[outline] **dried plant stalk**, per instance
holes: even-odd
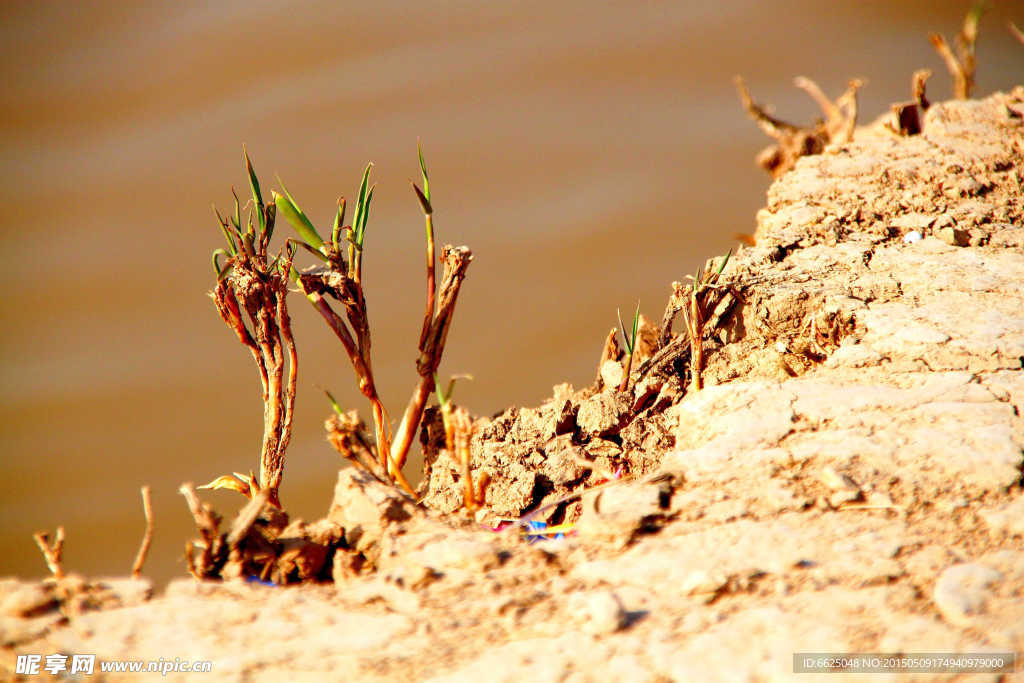
[[[377,450],[382,466],[386,467],[390,444],[390,434],[386,412],[377,391],[372,368],[370,331],[365,297],[363,293],[361,281],[356,279],[357,272],[354,267],[347,267],[340,254],[329,246],[328,266],[305,271],[300,275],[298,281],[302,290],[341,342],[357,377],[360,391],[370,402],[374,421]],[[328,302],[325,295],[339,301],[345,309],[347,321],[337,314]]]
[[[691,390],[698,391],[703,388],[702,373],[704,365],[704,359],[702,341],[705,321],[704,312],[699,295],[698,287],[695,283],[689,301],[689,305],[683,308],[684,316],[691,347]]]
[[[956,55],[942,34],[930,33],[929,40],[936,51],[943,60],[954,82],[954,96],[958,99],[968,99],[975,84],[976,61],[975,48],[978,32],[978,24],[984,9],[984,2],[976,2],[967,13],[960,31],[955,38]]]
[[[775,140],[776,144],[762,151],[756,159],[759,165],[776,177],[791,169],[800,157],[821,153],[828,144],[844,144],[853,140],[858,113],[857,92],[863,84],[860,80],[851,80],[846,91],[833,102],[826,96],[815,82],[805,77],[798,77],[794,84],[809,94],[822,110],[825,120],[811,127],[803,127],[792,124],[772,116],[765,108],[753,101],[742,78],[737,76],[734,80],[742,103],[748,114],[767,135]]]
[[[383,483],[388,480],[386,474],[380,467],[375,455],[373,446],[367,437],[365,425],[355,410],[344,413],[340,412],[327,419],[325,425],[328,440],[341,456],[356,466],[366,471]]]
[[[203,579],[215,574],[217,569],[222,565],[226,555],[226,548],[223,543],[219,529],[222,518],[207,504],[201,503],[197,495],[193,484],[185,483],[178,490],[185,498],[201,538],[199,545],[191,541],[186,544],[185,555],[186,565],[192,575],[198,579]]]
[[[377,391],[372,369],[370,328],[361,274],[362,254],[369,207],[374,188],[367,185],[371,165],[365,169],[357,201],[353,226],[343,226],[345,204],[341,201],[330,242],[324,242],[288,193],[275,195],[275,202],[302,237],[305,247],[326,263],[295,275],[300,288],[341,342],[356,375],[360,390],[370,403],[374,425],[376,466],[366,459],[368,444],[356,444],[352,425],[341,415],[328,421],[328,436],[344,457],[374,474],[396,483],[410,495],[416,495],[402,473],[413,438],[419,428],[426,402],[434,387],[434,375],[440,363],[458,294],[472,255],[468,248],[447,246],[442,250],[443,274],[439,288],[435,284],[435,251],[433,215],[426,167],[420,152],[419,160],[423,177],[423,190],[413,183],[413,188],[424,212],[426,229],[427,287],[426,308],[418,344],[417,372],[419,379],[397,430],[392,434],[387,413]],[[344,309],[344,317],[333,309],[329,300],[340,302]],[[347,233],[344,246],[341,239],[342,231]]]
[[[141,494],[143,501],[143,508],[146,521],[146,527],[142,541],[131,570],[133,578],[139,578],[151,545],[153,533],[153,517],[151,501],[151,490],[148,485],[141,488]]]
[[[905,136],[920,134],[923,130],[924,115],[930,105],[926,95],[926,84],[931,75],[931,71],[927,69],[922,69],[914,72],[911,86],[912,100],[892,105],[893,117],[893,123],[886,124],[896,133]]]
[[[704,358],[702,341],[708,317],[715,306],[708,294],[718,287],[717,283],[731,255],[731,249],[715,271],[699,268],[689,288],[687,304],[682,309],[690,343],[691,356],[690,360],[691,378],[691,391],[700,391],[703,387],[702,373],[704,366]]]
[[[460,466],[464,490],[463,495],[463,506],[472,513],[478,510],[484,505],[486,490],[490,477],[485,473],[481,474],[478,485],[474,486],[471,468],[471,456],[470,443],[473,433],[473,422],[467,410],[462,405],[453,409],[451,403],[446,400],[441,403],[442,420],[444,424],[447,450],[454,455]]]
[[[60,579],[64,578],[64,572],[62,564],[63,550],[65,538],[65,534],[63,526],[59,526],[56,530],[56,536],[52,547],[49,543],[49,538],[47,532],[36,532],[33,537],[43,555],[49,570],[55,579]]]
[[[471,251],[466,246],[456,247],[447,244],[441,252],[444,269],[435,311],[421,345],[421,352],[417,362],[417,369],[420,379],[411,397],[395,436],[390,466],[400,471],[407,458],[409,449],[419,427],[427,400],[435,384],[434,376],[441,361],[459,292],[473,257]]]
[[[270,504],[280,507],[278,492],[283,474],[285,455],[291,436],[297,376],[297,357],[286,300],[287,292],[287,278],[283,273],[267,266],[265,253],[251,259],[243,250],[229,262],[231,273],[219,281],[213,293],[214,302],[221,317],[250,351],[258,367],[262,384],[264,409],[264,429],[260,461],[258,488],[268,490]],[[290,270],[293,252],[289,249],[282,265],[285,274]],[[287,364],[287,379],[284,371]]]
[[[858,114],[857,92],[864,82],[859,79],[854,79],[849,82],[847,90],[834,102],[828,98],[814,81],[805,77],[797,77],[794,81],[795,85],[809,94],[815,101],[825,116],[824,127],[826,144],[843,144],[852,141]]]

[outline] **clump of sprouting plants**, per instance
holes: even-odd
[[[458,295],[473,255],[467,247],[444,246],[442,253],[443,272],[439,286],[436,280],[436,253],[430,185],[422,149],[417,149],[423,187],[412,184],[426,220],[426,308],[418,343],[417,384],[397,429],[394,433],[374,380],[368,307],[363,285],[363,255],[375,186],[369,183],[373,163],[365,166],[353,209],[352,224],[346,224],[346,199],[340,197],[328,240],[324,239],[282,181],[281,192],[272,191],[272,203],[264,204],[258,180],[246,153],[245,158],[252,194],[251,212],[257,215],[242,228],[239,203],[236,194],[234,215],[226,221],[218,214],[229,248],[214,251],[214,266],[218,280],[213,296],[222,317],[256,358],[264,388],[265,426],[259,476],[235,473],[208,483],[207,488],[231,488],[251,497],[266,488],[269,502],[279,506],[277,492],[283,471],[284,453],[290,438],[297,362],[285,300],[289,281],[296,284],[341,343],[356,376],[360,391],[370,403],[373,426],[372,441],[355,412],[343,412],[328,392],[336,414],[327,422],[328,440],[348,460],[415,496],[402,470],[423,415],[444,350]],[[267,251],[277,215],[284,216],[299,238],[286,240],[283,250],[270,262]],[[316,258],[317,264],[299,271],[292,264],[299,247]],[[281,383],[284,355],[289,359],[288,382]],[[244,310],[249,320],[243,320],[239,311]]]
[[[703,387],[702,373],[704,366],[704,358],[702,341],[706,322],[713,306],[708,296],[709,292],[717,288],[720,277],[731,256],[731,248],[715,270],[699,267],[693,276],[686,276],[693,281],[688,288],[685,304],[681,308],[691,347],[691,391],[700,391]]]
[[[244,153],[252,198],[246,222],[242,223],[240,201],[234,190],[234,212],[226,219],[214,208],[228,247],[213,251],[213,267],[217,280],[211,296],[222,319],[250,352],[256,363],[261,380],[264,409],[264,428],[258,478],[254,473],[226,475],[208,484],[207,488],[230,488],[251,497],[265,488],[270,504],[280,507],[278,492],[283,473],[285,455],[291,435],[297,376],[297,357],[286,300],[294,250],[290,243],[271,260],[269,246],[274,231],[277,211],[275,205],[264,203],[260,185],[248,155]]]
[[[621,317],[621,312],[617,310],[619,325],[627,351],[627,357],[623,377],[618,388],[620,392],[626,391],[629,387],[629,383],[639,329],[640,305],[638,301],[634,314],[632,325],[628,334]]]
[[[484,505],[486,491],[491,479],[487,473],[482,473],[477,483],[474,484],[471,471],[470,441],[473,434],[473,422],[467,410],[461,406],[454,407],[451,399],[456,379],[464,378],[472,379],[467,375],[459,375],[451,378],[446,390],[442,388],[435,374],[435,388],[443,423],[447,450],[454,456],[460,467],[463,484],[463,506],[470,512],[475,512]]]

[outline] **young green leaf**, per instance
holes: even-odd
[[[375,185],[370,187],[366,197],[366,201],[363,207],[359,243],[361,248],[363,246],[365,238],[365,233],[369,218],[370,207],[371,205],[375,189]]]
[[[222,280],[230,270],[232,266],[230,262],[223,267],[220,266],[219,259],[222,256],[228,259],[229,255],[224,249],[217,249],[212,252],[212,264],[218,283]]]
[[[241,237],[237,232],[233,232],[226,220],[221,215],[221,214],[214,204],[213,209],[217,217],[223,234],[228,244],[231,256],[238,254],[238,248],[232,236],[233,233],[240,241]]]
[[[237,230],[241,231],[240,202],[234,187],[232,187],[232,194],[234,198],[234,214],[232,218],[232,223]]]
[[[263,232],[266,228],[266,220],[264,214],[264,209],[259,181],[255,173],[250,159],[243,144],[243,154],[249,178],[250,186],[257,215],[260,229]]]
[[[334,411],[340,416],[344,416],[344,413],[340,406],[336,400],[333,396],[328,390],[324,389],[324,393],[325,393]]]
[[[285,195],[278,194],[275,190],[272,193],[277,211],[281,213],[295,229],[301,238],[308,244],[318,250],[322,249],[324,243],[317,232],[313,225],[294,200],[282,182],[280,182]]]
[[[303,241],[295,241],[289,240],[290,243],[296,244],[318,258],[322,261],[326,261],[327,257],[320,251],[312,247]]]
[[[412,183],[412,186],[423,211],[426,216],[432,215],[432,207],[429,200],[415,183]]]
[[[638,331],[640,312],[640,302],[638,301],[634,315],[632,326],[630,352],[635,348]]]
[[[434,372],[435,390],[439,404],[443,407],[449,404],[451,399],[456,381],[462,379],[473,380],[472,375],[464,374],[453,375],[450,379],[446,390],[442,390],[439,380],[438,375]]]
[[[443,407],[447,404],[454,385],[454,379],[451,380],[446,393],[443,389],[440,384],[438,375],[434,372],[435,390],[439,404]]]
[[[417,142],[418,158],[422,176],[423,186],[423,194],[426,199],[427,204],[430,205],[430,194],[429,179],[419,138]]]
[[[628,335],[625,327],[621,318],[621,311],[617,308],[617,315],[621,332],[629,354],[633,353],[638,332],[639,318],[639,301],[638,301],[633,320],[631,331]]]
[[[366,225],[368,224],[369,210],[376,185],[370,187],[360,208],[359,214],[356,218],[357,222],[353,227],[353,242],[360,251],[364,245]]]
[[[365,226],[366,205],[368,202],[368,180],[373,163],[369,162],[365,169],[361,181],[354,210],[353,231],[353,237],[352,241],[357,248],[361,248],[363,243],[363,233]]]
[[[716,278],[721,275],[725,268],[731,256],[732,249],[730,248],[716,272]]]

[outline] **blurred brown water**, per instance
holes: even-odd
[[[767,141],[741,111],[730,78],[742,72],[757,100],[772,103],[783,118],[810,121],[816,111],[791,78],[806,74],[837,95],[850,77],[865,77],[860,106],[866,121],[908,95],[911,71],[931,66],[933,100],[950,96],[949,78],[925,39],[929,29],[955,34],[967,3],[862,0],[705,3],[568,2],[188,3],[5,3],[0,7],[3,83],[0,123],[2,223],[0,407],[0,576],[45,574],[31,531],[67,527],[67,568],[95,575],[128,572],[143,526],[138,486],[153,485],[157,534],[146,572],[160,580],[185,573],[180,552],[192,526],[177,486],[255,467],[262,428],[258,381],[251,360],[218,318],[206,294],[213,284],[208,255],[221,241],[209,204],[230,207],[230,185],[246,188],[240,148],[245,142],[267,189],[279,173],[317,224],[328,225],[338,194],[354,195],[363,164],[372,159],[378,184],[364,260],[379,388],[393,415],[400,415],[415,380],[415,346],[422,313],[422,219],[407,180],[417,176],[416,139],[421,136],[429,166],[440,243],[470,244],[476,256],[457,311],[441,376],[465,372],[476,378],[458,386],[456,399],[480,415],[542,400],[556,383],[588,384],[617,308],[660,316],[671,282],[733,245],[734,232],[751,232],[769,182],[752,158]],[[300,359],[300,391],[282,498],[291,512],[309,518],[325,513],[339,462],[323,438],[322,421],[330,410],[320,388],[330,388],[343,405],[367,412],[340,347],[300,297],[291,300]],[[1024,52],[1004,28],[1008,18],[1024,25],[1021,6],[1004,3],[983,17],[979,50],[979,94],[1021,81]],[[228,514],[242,503],[235,493],[207,495]]]

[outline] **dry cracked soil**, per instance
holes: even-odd
[[[419,506],[356,468],[342,470],[327,518],[310,523],[262,513],[215,536],[221,554],[200,567],[210,580],[178,579],[156,596],[146,580],[69,578],[43,581],[0,580],[0,665],[13,673],[18,653],[96,653],[101,660],[174,658],[212,661],[212,678],[253,681],[319,677],[341,680],[633,681],[789,679],[797,652],[1024,652],[1024,370],[1024,88],[978,100],[940,103],[928,109],[920,135],[898,136],[880,122],[858,129],[853,141],[801,159],[774,183],[757,218],[756,246],[740,248],[722,272],[704,345],[704,389],[692,392],[688,339],[668,325],[643,324],[629,391],[618,391],[625,355],[609,343],[593,386],[578,390],[561,384],[546,403],[476,420],[471,448],[473,476],[490,478],[481,514],[462,513],[462,470],[440,443],[436,414],[422,431],[427,463]],[[492,528],[524,517],[572,529],[563,539],[529,539],[522,524]],[[874,676],[904,681],[957,677],[921,672]],[[256,572],[274,583],[239,581]]]

